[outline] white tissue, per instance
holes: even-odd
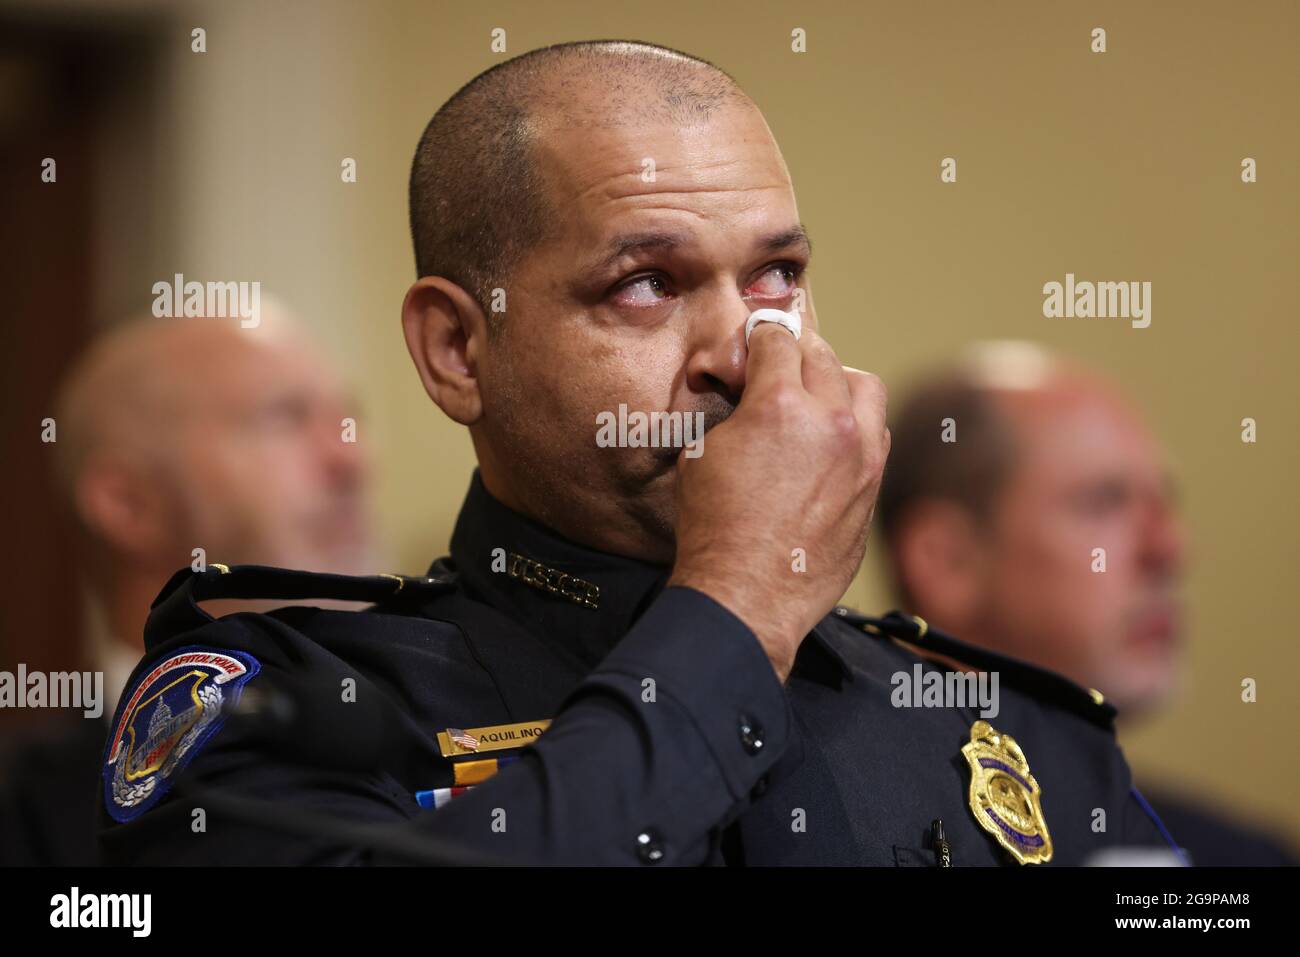
[[[786,312],[773,308],[762,308],[751,313],[745,325],[745,339],[747,347],[754,327],[760,322],[772,322],[780,325],[789,330],[796,340],[800,340],[802,327],[801,314],[797,311]]]

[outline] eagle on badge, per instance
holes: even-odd
[[[979,720],[972,725],[970,742],[961,749],[971,768],[969,799],[971,810],[980,826],[991,834],[1021,864],[1047,863],[1052,857],[1052,843],[1041,806],[1041,789],[1030,771],[1025,755],[1012,736],[999,733],[987,721]]]

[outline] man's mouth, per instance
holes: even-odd
[[[1171,652],[1178,643],[1181,635],[1181,615],[1176,605],[1166,604],[1143,612],[1138,615],[1128,633],[1130,642],[1154,651]]]

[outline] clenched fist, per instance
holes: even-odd
[[[707,451],[697,459],[678,458],[677,556],[669,584],[687,586],[707,594],[738,616],[757,636],[782,681],[787,677],[802,639],[844,594],[861,561],[890,443],[885,421],[886,390],[877,376],[842,366],[828,344],[814,330],[806,328],[800,341],[778,325],[763,322],[752,331],[743,396],[731,417],[708,432]],[[803,549],[805,569],[796,571],[795,550]]]

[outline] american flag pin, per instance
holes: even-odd
[[[473,735],[462,729],[448,728],[447,733],[450,739],[462,748],[469,751],[477,751],[479,747],[479,739]]]

